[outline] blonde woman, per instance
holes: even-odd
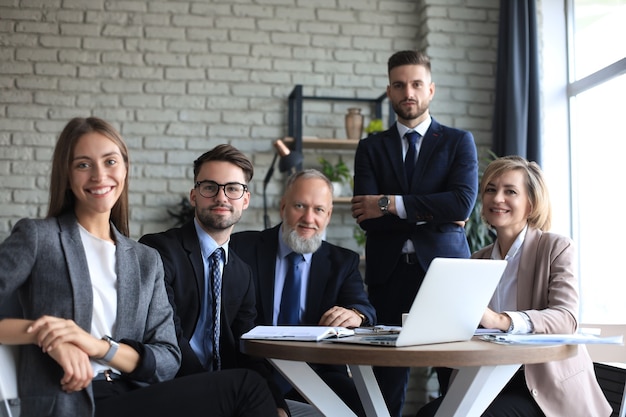
[[[577,332],[579,303],[575,248],[569,238],[548,231],[551,224],[551,207],[547,188],[542,171],[538,165],[518,156],[507,156],[492,161],[484,171],[479,190],[482,201],[482,217],[497,233],[496,242],[472,254],[472,258],[503,259],[508,261],[504,274],[481,321],[483,328],[494,328],[513,333],[568,334]],[[524,365],[482,415],[486,417],[522,416],[527,417],[608,417],[612,410],[597,382],[592,362],[585,347],[580,345],[576,356],[561,361]],[[433,415],[439,405],[439,398],[425,407],[416,414],[420,417]]]

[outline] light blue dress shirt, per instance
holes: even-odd
[[[274,286],[273,316],[272,321],[273,325],[277,325],[278,316],[279,314],[283,287],[284,285],[288,266],[287,255],[293,251],[282,239],[282,224],[279,231],[278,248],[276,259]],[[302,319],[306,305],[306,295],[312,258],[312,252],[303,254],[305,261],[303,264],[301,285],[300,298],[300,311],[299,318]]]

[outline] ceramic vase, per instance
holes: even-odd
[[[345,117],[345,125],[347,138],[356,140],[361,139],[363,130],[364,117],[361,113],[361,108],[349,108],[347,113]]]

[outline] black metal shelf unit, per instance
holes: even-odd
[[[331,96],[303,96],[303,85],[296,85],[293,89],[289,96],[288,103],[288,136],[293,137],[294,141],[293,149],[301,153],[303,149],[302,139],[303,125],[302,121],[303,113],[303,100],[334,101],[363,102],[375,105],[374,114],[376,118],[382,119],[383,111],[383,102],[388,98],[385,93],[376,98],[371,99],[363,98],[335,97]],[[395,114],[390,102],[388,104],[389,108],[388,127],[395,121]],[[302,169],[301,163],[297,170]]]

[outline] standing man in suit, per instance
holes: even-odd
[[[354,196],[352,200],[352,215],[366,233],[366,281],[370,300],[376,309],[380,324],[401,325],[401,314],[408,311],[432,259],[436,257],[469,257],[470,253],[463,225],[472,210],[477,195],[478,167],[476,147],[471,133],[441,125],[429,115],[429,105],[435,93],[435,85],[431,78],[431,67],[429,57],[417,51],[399,51],[388,59],[389,84],[386,92],[397,116],[397,122],[388,130],[360,141],[355,156]],[[392,416],[399,417],[403,406],[409,372],[409,368],[377,368],[375,371]]]
[[[167,293],[174,310],[174,317],[178,341],[182,352],[182,362],[178,376],[202,372],[245,367],[254,369],[271,379],[271,370],[265,361],[252,359],[241,354],[239,347],[240,336],[253,327],[256,315],[254,286],[250,269],[229,247],[230,235],[234,226],[240,219],[250,200],[248,184],[253,175],[253,166],[249,159],[237,149],[229,145],[219,145],[194,160],[194,186],[190,192],[190,201],[195,210],[194,219],[181,227],[143,236],[140,242],[157,249],[163,260]],[[287,415],[288,408],[277,386],[273,384],[271,388],[281,416]],[[217,262],[217,272],[222,278],[214,276],[215,266],[212,262]]]
[[[355,252],[329,243],[323,240],[326,228],[330,221],[332,212],[332,183],[318,170],[305,170],[292,175],[288,180],[280,205],[282,224],[263,231],[249,231],[232,234],[231,245],[252,268],[256,287],[257,325],[292,324],[355,327],[375,324],[376,316],[375,311],[368,299],[359,269],[359,257]],[[346,403],[359,415],[363,415],[363,409],[353,383],[347,374],[346,367],[313,364],[313,368]],[[285,294],[294,278],[289,274],[290,256],[297,256],[302,263],[299,276],[300,284],[292,297]],[[289,310],[296,315],[289,320],[282,316]],[[295,305],[286,306],[285,301],[295,301]]]

